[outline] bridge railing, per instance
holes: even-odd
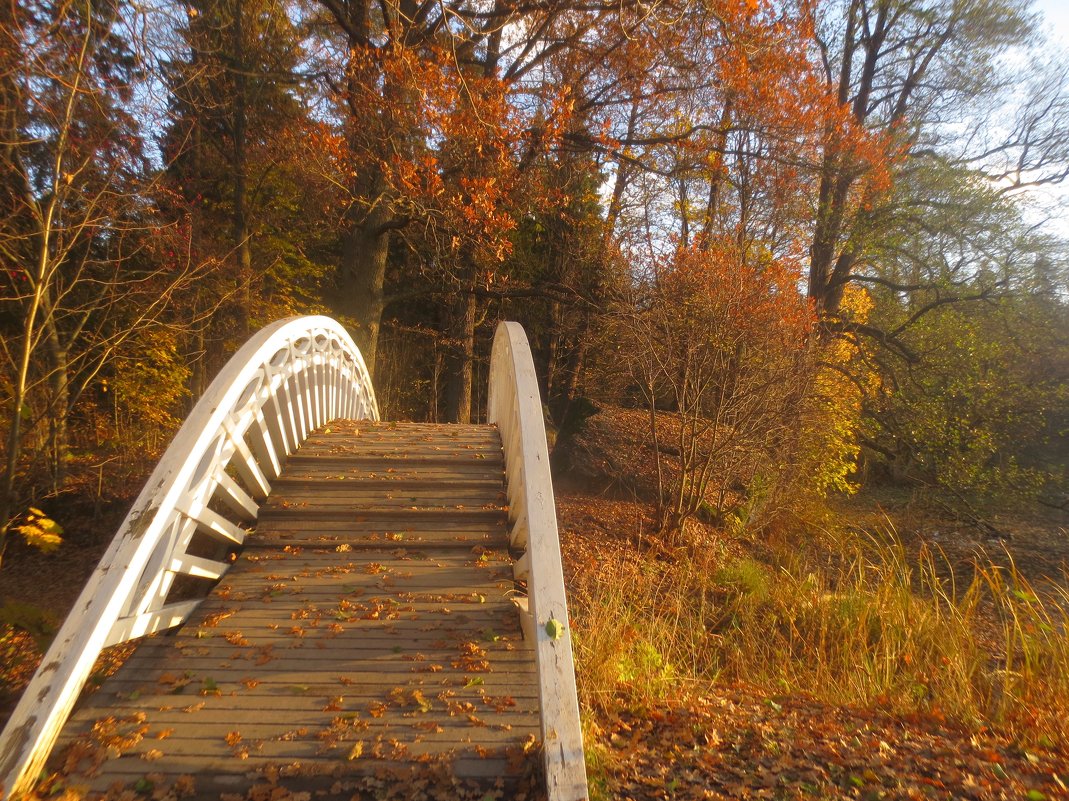
[[[548,798],[552,801],[577,801],[588,796],[572,651],[571,632],[565,593],[554,498],[540,394],[529,343],[520,324],[503,321],[496,330],[491,357],[488,399],[488,422],[498,424],[504,448],[512,548],[524,550],[515,567],[516,577],[527,582],[528,596],[521,605],[525,637],[535,648],[538,675],[541,725]]]
[[[229,552],[244,541],[246,524],[253,522],[285,460],[315,428],[336,418],[379,418],[369,374],[354,342],[338,323],[324,316],[288,318],[266,327],[241,348],[217,376],[187,418],[157,466],[42,661],[0,737],[0,799],[31,789],[102,648],[183,623],[201,598],[189,596],[200,580],[205,590],[227,570]]]

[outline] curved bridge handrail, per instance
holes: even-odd
[[[208,580],[220,578],[228,566],[224,555],[218,560],[186,552],[196,535],[216,540],[222,553],[242,543],[246,532],[241,524],[253,522],[284,460],[317,427],[339,417],[379,419],[368,371],[356,346],[340,324],[327,317],[311,316],[285,319],[262,329],[233,356],[192,410],[158,464],[49,649],[0,736],[0,798],[23,793],[32,787],[100,652],[106,646],[182,624],[200,600],[168,601],[176,576],[185,575]]]
[[[524,614],[525,637],[534,644],[539,682],[539,697],[547,790],[549,801],[577,801],[588,796],[568,613],[564,586],[556,512],[542,410],[536,374],[527,337],[518,322],[499,323],[492,347],[488,399],[488,422],[498,424],[504,449],[512,546],[526,550],[516,563],[516,578],[526,579],[528,588],[527,608]]]

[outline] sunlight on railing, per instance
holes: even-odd
[[[527,582],[528,598],[519,600],[525,637],[534,646],[537,663],[542,734],[548,798],[552,801],[575,801],[588,796],[572,651],[571,634],[564,586],[555,505],[543,416],[536,374],[527,338],[519,323],[503,322],[497,328],[492,349],[487,420],[499,426],[505,457],[512,547],[525,551],[515,564],[516,578]]]
[[[375,397],[361,354],[345,330],[329,317],[313,316],[284,319],[263,329],[235,354],[193,409],[155,469],[30,682],[0,738],[0,797],[24,792],[31,788],[102,648],[182,623],[228,566],[230,553],[245,541],[245,525],[253,522],[287,455],[295,451],[312,430],[336,418],[379,419]]]

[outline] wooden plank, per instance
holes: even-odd
[[[518,761],[505,757],[478,753],[475,746],[468,746],[426,762],[389,759],[390,751],[384,749],[382,757],[374,757],[374,742],[364,749],[367,754],[356,760],[340,759],[337,753],[314,753],[301,757],[299,763],[252,752],[240,760],[232,753],[207,759],[203,756],[173,755],[148,763],[136,754],[113,760],[107,765],[116,780],[133,783],[151,773],[162,774],[166,777],[189,775],[195,776],[194,787],[208,794],[193,796],[218,801],[220,792],[243,790],[255,783],[285,786],[288,780],[293,780],[295,791],[316,787],[314,781],[318,776],[326,779],[321,789],[328,798],[331,785],[339,780],[345,788],[345,779],[370,774],[377,777],[404,781],[418,778],[423,770],[445,782],[450,781],[435,770],[439,766],[448,766],[448,775],[466,779],[487,780],[478,794],[466,798],[480,798],[494,781],[500,778],[514,778],[522,774],[528,761],[538,757],[527,756]],[[101,791],[109,787],[111,776],[101,775],[91,779],[90,789]],[[411,750],[410,757],[433,752],[429,747]],[[271,776],[275,783],[264,780],[263,775]]]
[[[367,572],[378,563],[372,563],[368,566],[346,566],[333,569],[328,575],[322,575],[328,570],[295,572],[280,564],[264,567],[259,576],[244,572],[226,578],[232,590],[248,593],[258,592],[266,595],[278,591],[284,594],[331,592],[345,596],[360,591],[364,594],[375,592],[424,590],[445,593],[477,592],[483,586],[487,592],[497,589],[510,590],[512,583],[511,569],[506,568],[466,568],[459,564],[436,560],[427,565],[414,561],[397,568],[382,567],[380,571],[369,577]],[[351,581],[348,589],[339,588],[334,580],[347,578]],[[264,575],[271,575],[271,582],[263,582]],[[472,582],[478,582],[480,587],[472,587]]]
[[[203,604],[199,612],[208,616],[203,623],[200,618],[193,618],[177,642],[196,636],[202,637],[228,624],[227,619],[247,620],[251,623],[261,619],[278,623],[317,616],[317,620],[342,622],[347,629],[382,626],[388,622],[395,628],[401,628],[401,621],[387,618],[387,613],[404,613],[404,627],[408,629],[435,626],[448,630],[464,628],[469,621],[504,621],[513,619],[513,592],[495,592],[496,588],[474,590],[459,587],[456,592],[446,593],[434,591],[406,591],[402,594],[389,596],[354,593],[344,597],[327,593],[311,594],[281,593],[273,598],[249,595],[240,597],[232,590],[230,601],[214,603],[212,598]]]
[[[246,545],[246,552],[260,552],[279,549],[283,547],[308,548],[328,547],[333,551],[339,544],[346,545],[355,550],[371,550],[381,548],[384,543],[401,542],[410,545],[443,548],[448,547],[468,550],[475,545],[491,546],[499,544],[497,533],[492,531],[478,532],[469,531],[445,532],[368,532],[361,534],[350,532],[322,532],[314,531],[297,531],[259,532]]]
[[[366,647],[357,642],[346,648],[334,638],[326,637],[316,640],[295,636],[256,646],[240,647],[202,643],[178,649],[170,656],[174,663],[168,668],[200,672],[216,670],[220,663],[242,661],[258,665],[265,671],[295,670],[310,673],[328,672],[334,674],[346,671],[381,671],[408,674],[426,663],[444,663],[446,668],[467,673],[493,673],[497,664],[509,671],[523,671],[532,661],[529,649],[521,647],[507,648],[483,648],[471,657],[465,657],[460,649],[432,651],[429,647],[414,649],[410,655],[425,654],[427,658],[422,662],[407,661],[402,658],[405,652],[396,652],[397,639],[392,645],[385,641],[369,642]],[[129,663],[143,669],[150,669],[155,661],[135,654],[128,658]],[[217,681],[226,679],[222,676],[213,676]],[[308,661],[316,661],[317,665],[309,665]]]
[[[282,672],[257,672],[254,666],[220,684],[213,673],[177,672],[159,667],[148,669],[139,677],[126,676],[109,682],[108,690],[98,690],[86,700],[86,708],[110,708],[121,706],[143,709],[186,709],[205,699],[199,694],[205,679],[211,677],[231,705],[253,704],[260,708],[305,708],[311,699],[318,704],[325,697],[380,698],[398,686],[426,689],[437,694],[448,688],[455,698],[474,700],[507,695],[517,699],[518,709],[537,700],[537,683],[532,672],[520,672],[518,680],[502,673],[464,674],[428,670],[436,663],[413,663],[409,675],[384,675],[377,672],[351,673],[334,672],[306,673],[297,678]],[[255,682],[253,690],[244,682]]]
[[[285,508],[274,508],[267,506],[260,508],[259,521],[320,520],[342,522],[375,522],[385,525],[397,527],[419,520],[434,524],[479,523],[505,522],[506,512],[501,508],[488,509],[456,508],[425,506],[410,508],[384,507],[364,507],[350,510],[325,507],[304,506]]]
[[[451,580],[449,575],[427,576],[420,582],[403,583],[398,580],[379,579],[376,583],[347,589],[349,597],[364,599],[370,597],[367,592],[376,592],[379,596],[392,591],[415,592],[431,595],[446,596],[443,605],[450,605],[460,601],[449,600],[473,592],[470,584],[461,584]],[[339,597],[336,591],[325,585],[302,585],[281,580],[273,587],[233,585],[233,601],[258,602],[266,604],[283,603],[293,598],[322,601],[326,598]],[[502,580],[475,590],[488,601],[511,597],[515,591],[511,580]]]
[[[436,590],[405,590],[400,594],[383,594],[381,588],[375,588],[374,592],[364,592],[357,588],[345,596],[330,592],[312,593],[280,592],[273,596],[242,594],[228,586],[229,599],[223,601],[209,597],[198,610],[206,615],[218,610],[225,614],[236,608],[244,618],[254,619],[258,616],[277,622],[279,615],[299,616],[318,609],[326,616],[348,616],[348,624],[371,625],[379,623],[378,618],[364,613],[368,610],[392,610],[419,613],[425,625],[454,625],[453,621],[473,619],[504,619],[512,615],[513,592],[494,592],[497,588],[473,590],[468,587],[457,587],[455,592],[443,592]],[[187,626],[193,631],[202,625],[197,617]],[[210,621],[206,626],[221,625]]]
[[[318,481],[319,488],[312,494],[302,487],[278,486],[272,498],[272,504],[277,505],[296,502],[305,502],[314,506],[341,499],[364,505],[399,505],[428,503],[424,499],[432,499],[429,503],[438,506],[454,506],[461,503],[507,505],[502,485],[470,485],[462,483],[448,484],[441,482],[425,486],[408,482],[377,482],[372,486],[365,486],[372,482],[338,480],[333,482]]]
[[[390,489],[377,489],[368,491],[325,488],[321,495],[310,495],[298,492],[281,493],[260,507],[259,514],[262,520],[265,512],[276,512],[283,510],[291,512],[303,509],[313,510],[330,507],[342,502],[368,514],[399,514],[413,509],[428,508],[450,510],[479,510],[488,507],[495,511],[504,510],[509,506],[500,491],[467,491],[462,488],[456,488],[456,492],[448,492],[448,488],[432,492],[420,491],[413,492],[403,485]],[[413,496],[417,499],[411,502],[407,499]]]
[[[389,479],[405,477],[445,479],[475,477],[485,480],[493,480],[501,475],[501,460],[490,461],[475,459],[460,461],[444,459],[427,460],[422,462],[397,459],[372,460],[382,464],[363,464],[359,459],[311,458],[291,460],[285,470],[285,475],[296,480],[306,475],[352,475],[360,477]]]
[[[410,462],[415,469],[427,466],[447,469],[452,466],[480,466],[489,471],[492,467],[503,463],[503,452],[499,443],[492,448],[477,444],[458,444],[447,447],[424,446],[417,442],[392,441],[350,446],[325,446],[309,445],[291,455],[287,461],[287,469],[300,465],[320,463],[335,465],[345,463],[350,467],[358,467],[369,461],[387,461],[393,468],[404,467],[404,462]]]
[[[493,430],[493,427],[482,424],[458,423],[437,423],[402,421],[379,421],[344,419],[338,419],[327,424],[313,433],[313,437],[322,436],[326,432],[334,436],[340,436],[371,431],[386,435],[417,431],[427,431],[445,437],[457,434],[478,434]]]
[[[378,662],[391,661],[406,669],[413,667],[414,662],[403,658],[418,653],[426,656],[426,661],[453,660],[453,664],[468,664],[464,654],[477,654],[469,661],[486,666],[463,669],[490,672],[495,659],[506,663],[530,661],[531,656],[517,634],[514,639],[500,633],[492,621],[486,621],[485,629],[494,631],[497,637],[494,641],[474,636],[460,638],[427,636],[408,642],[398,637],[374,636],[354,630],[336,631],[341,625],[332,630],[326,622],[317,628],[305,620],[284,621],[275,632],[267,634],[235,626],[222,630],[222,636],[180,641],[169,658],[257,659],[267,646],[279,664],[288,659],[287,654],[298,660],[308,658],[294,651],[323,649],[328,652],[315,657],[324,665],[343,662],[348,663],[364,658]],[[144,660],[157,657],[142,657],[136,653],[128,658]],[[308,671],[319,671],[320,665],[308,666]]]
[[[431,685],[410,685],[399,683],[392,687],[377,688],[375,693],[361,694],[339,684],[326,692],[310,692],[300,685],[301,695],[286,695],[286,688],[275,686],[271,697],[264,693],[214,697],[211,702],[168,696],[162,699],[167,705],[107,699],[110,705],[80,712],[76,717],[77,722],[91,725],[104,716],[143,716],[149,725],[174,729],[173,738],[212,738],[214,733],[232,731],[239,725],[248,737],[271,736],[263,731],[263,727],[283,731],[296,727],[328,728],[337,717],[361,722],[361,729],[395,729],[411,737],[412,722],[433,723],[437,726],[417,727],[431,731],[440,727],[444,734],[495,727],[499,731],[481,731],[486,742],[499,742],[515,727],[538,727],[538,699],[532,693],[518,700],[509,693],[492,692],[460,694],[463,688]]]
[[[478,463],[413,465],[397,463],[380,463],[364,466],[323,462],[295,465],[287,469],[286,475],[294,481],[325,481],[329,482],[374,480],[403,482],[446,484],[465,482],[494,482],[500,475],[500,465],[483,465]]]
[[[281,531],[295,532],[308,530],[321,531],[342,531],[357,534],[364,532],[409,532],[492,531],[498,534],[502,542],[508,543],[502,532],[500,520],[495,517],[475,520],[454,519],[438,520],[424,516],[415,516],[402,519],[361,519],[345,520],[313,519],[293,521],[282,518],[273,521],[261,520],[257,527],[257,532],[266,533]]]
[[[165,740],[144,739],[127,756],[104,763],[99,781],[135,778],[149,770],[223,771],[236,756],[225,736],[239,726],[255,745],[237,771],[265,765],[265,760],[304,761],[344,757],[353,745],[342,737],[329,748],[331,721],[348,714],[368,743],[394,741],[395,763],[410,768],[419,757],[449,758],[456,774],[455,753],[520,747],[539,731],[538,676],[511,597],[515,590],[512,561],[507,549],[500,441],[486,428],[459,429],[454,442],[440,447],[426,441],[436,429],[418,426],[399,435],[389,427],[334,422],[289,459],[260,513],[259,525],[238,561],[177,637],[150,638],[85,704],[76,719],[84,729],[103,716],[143,714],[149,727],[176,729]],[[471,775],[497,777],[510,770],[506,762],[485,757],[468,765]],[[372,770],[389,759],[361,758],[345,770]],[[357,431],[343,446],[329,444],[336,428]],[[149,763],[137,756],[150,750],[163,754]],[[400,457],[401,449],[416,453],[419,462]],[[364,469],[368,463],[387,466],[379,473]],[[308,729],[302,736],[285,737],[296,728]],[[419,692],[425,703],[413,702],[411,692]],[[375,428],[377,442],[362,432]],[[404,463],[404,473],[385,472]],[[244,786],[237,776],[227,780],[234,786]]]
[[[322,581],[335,585],[344,580],[351,581],[358,578],[370,585],[383,578],[420,580],[430,578],[435,586],[443,582],[452,584],[469,582],[494,584],[500,580],[512,580],[512,563],[491,551],[483,559],[470,551],[454,550],[452,559],[438,551],[433,555],[421,556],[417,550],[412,557],[394,559],[376,549],[360,551],[358,560],[353,560],[353,552],[345,551],[324,555],[335,559],[337,564],[309,558],[321,554],[303,552],[282,560],[251,561],[247,558],[240,563],[244,569],[227,578],[232,586],[248,586],[288,579],[310,585]],[[189,568],[193,563],[194,557],[187,557],[182,569]],[[199,560],[209,563],[202,568],[220,564],[211,560]],[[448,573],[443,576],[443,568],[448,568]],[[272,578],[266,579],[268,573]]]
[[[389,474],[372,476],[364,474],[340,473],[336,478],[324,477],[307,478],[289,477],[276,480],[274,489],[282,494],[292,494],[296,492],[303,492],[320,496],[325,492],[340,491],[394,491],[399,487],[411,487],[412,489],[439,492],[446,490],[471,490],[482,489],[496,493],[504,491],[504,485],[499,476],[489,477],[470,477],[460,476],[450,481],[442,479],[421,479],[417,473],[410,478],[396,474]]]
[[[343,437],[315,438],[305,441],[296,453],[305,456],[313,454],[326,455],[353,455],[359,457],[384,451],[406,456],[422,453],[438,454],[445,453],[462,454],[473,451],[490,454],[502,451],[501,442],[491,435],[475,439],[443,438],[429,434],[424,436],[386,437],[361,436],[347,438]]]
[[[462,449],[440,450],[415,450],[404,447],[391,448],[384,447],[379,449],[349,452],[294,452],[287,459],[285,468],[317,466],[336,467],[342,465],[351,470],[368,469],[369,465],[381,464],[383,469],[394,468],[419,469],[427,466],[450,470],[472,467],[488,471],[505,463],[502,451],[486,451]]]
[[[174,693],[160,693],[158,684],[131,680],[114,682],[107,691],[99,690],[91,697],[97,699],[81,710],[124,708],[163,711],[186,714],[199,707],[206,697],[199,695],[204,678],[210,677],[227,698],[227,708],[275,709],[308,708],[309,698],[316,712],[321,712],[327,698],[381,700],[398,687],[423,690],[436,698],[447,690],[454,698],[480,701],[484,697],[511,697],[517,701],[517,708],[526,709],[528,704],[537,715],[537,682],[534,672],[523,673],[517,682],[504,675],[444,675],[428,672],[403,674],[353,673],[319,674],[294,676],[290,673],[258,673],[247,669],[239,680],[220,683],[213,673],[197,674],[185,690]],[[244,681],[256,681],[261,694],[253,694],[245,690]],[[163,678],[185,680],[185,672],[160,674]]]
[[[295,568],[330,568],[333,572],[354,571],[373,563],[397,567],[418,567],[420,563],[441,561],[474,567],[491,565],[499,567],[511,566],[512,562],[499,531],[499,547],[491,549],[481,548],[470,549],[468,554],[458,554],[455,549],[438,549],[407,544],[403,542],[381,545],[375,550],[364,552],[357,556],[348,554],[344,548],[302,548],[289,551],[276,552],[274,559],[260,552],[242,555],[237,563],[254,576],[260,567],[274,562]]]
[[[237,755],[238,748],[228,745],[224,738],[179,738],[173,736],[162,741],[143,740],[129,748],[130,755],[136,755],[148,750],[159,750],[165,757],[170,749],[175,756],[195,756],[238,761],[246,758]],[[492,735],[498,731],[489,727],[471,725],[471,734],[466,743],[448,740],[444,743],[431,741],[427,734],[411,728],[397,733],[410,735],[406,740],[397,740],[384,754],[399,760],[426,754],[438,754],[454,745],[507,745],[499,739],[496,744]],[[255,753],[258,757],[285,761],[304,760],[331,754],[335,750],[316,738],[264,739],[248,750],[248,757]],[[509,732],[508,744],[519,745],[531,731],[527,726]],[[354,740],[366,741],[368,733],[361,731],[347,741],[351,744],[343,749],[339,742],[337,748],[342,756],[349,751]],[[142,774],[153,770],[155,766],[147,765],[144,760],[140,760]],[[369,750],[360,756],[373,764],[374,760]],[[281,735],[289,730],[283,725],[277,729]],[[112,765],[116,760],[109,760],[108,769],[112,769]]]

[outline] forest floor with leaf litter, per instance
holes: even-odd
[[[753,798],[790,799],[1022,799],[1069,798],[1069,750],[1053,741],[1025,743],[998,729],[964,725],[939,714],[891,714],[865,707],[832,704],[801,693],[779,694],[738,681],[676,682],[653,698],[622,681],[615,687],[593,689],[581,663],[578,680],[599,697],[584,708],[593,797],[626,799]],[[639,549],[654,560],[671,556],[657,551],[647,506],[565,490],[558,497],[563,549],[579,637],[583,638],[583,596],[573,588],[582,575],[596,574],[620,547]],[[1069,557],[1063,528],[1045,521],[1001,521],[1013,538],[998,542],[954,527],[953,521],[898,513],[899,534],[912,546],[940,543],[958,565],[968,553],[1012,554],[1023,571],[1051,576]],[[106,544],[106,539],[77,533],[78,526],[64,521],[71,535],[58,553],[49,555],[14,548],[4,566],[3,601],[30,604],[61,620]],[[0,636],[0,657],[3,661],[4,719],[40,657],[33,635],[7,626]],[[850,512],[861,525],[884,518],[887,505],[867,504],[864,498],[849,502]],[[730,542],[724,547],[743,553],[744,546]]]
[[[685,682],[670,675],[651,696],[649,687],[636,688],[624,675],[608,695],[604,673],[598,676],[595,688],[581,666],[579,673],[583,693],[594,798],[610,799],[910,799],[1069,799],[1069,748],[1052,740],[1025,742],[999,729],[953,721],[936,709],[926,713],[891,714],[876,707],[829,703],[803,693],[782,693],[730,679]],[[605,571],[617,558],[672,559],[651,535],[650,509],[641,504],[574,492],[557,495],[566,568],[572,588]],[[1016,526],[1017,536],[1005,543],[1007,552],[1036,545],[1035,531],[1057,544],[1057,526]],[[595,625],[583,607],[584,589],[573,590],[573,607],[580,644],[590,635],[580,627]],[[945,522],[926,520],[927,529],[905,532],[913,550],[924,544],[923,532]],[[1044,552],[1036,568],[1069,558],[1069,547],[1056,554]],[[724,545],[737,558],[747,551],[747,543],[731,542]],[[959,550],[985,546],[961,541]],[[870,513],[881,517],[880,509],[872,505]],[[664,670],[659,663],[646,668]]]

